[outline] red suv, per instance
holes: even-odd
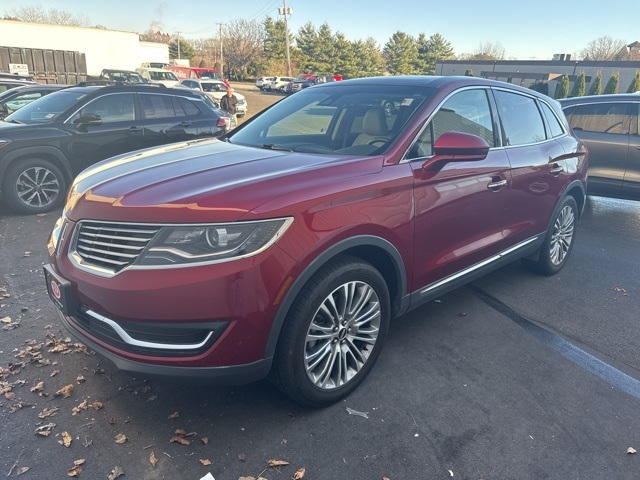
[[[326,83],[283,100],[219,140],[191,141],[120,156],[91,167],[78,176],[69,193],[65,209],[49,240],[50,264],[45,267],[48,290],[66,327],[80,340],[124,370],[141,373],[206,378],[223,384],[249,382],[269,375],[280,389],[299,402],[317,406],[340,400],[364,380],[382,350],[390,320],[517,258],[542,274],[554,274],[564,266],[574,244],[576,223],[585,202],[587,150],[571,133],[557,102],[533,91],[507,84],[471,77],[385,77]],[[384,104],[396,107],[385,114]]]

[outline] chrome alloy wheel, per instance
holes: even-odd
[[[18,177],[16,181],[16,191],[19,198],[23,203],[32,207],[45,207],[52,204],[60,193],[60,186],[59,181],[55,174],[46,168],[38,166],[34,166],[23,171]]]
[[[381,308],[377,294],[369,284],[359,281],[353,281],[340,286],[325,298],[316,312],[307,332],[304,349],[306,374],[315,386],[324,390],[336,389],[348,383],[360,371],[367,361],[378,338],[381,322]]]
[[[575,218],[574,210],[567,204],[560,212],[557,217],[554,226],[549,246],[551,263],[556,266],[561,264],[564,260],[568,253],[574,236]]]

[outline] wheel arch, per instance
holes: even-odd
[[[284,298],[273,321],[265,349],[265,358],[273,357],[283,324],[290,309],[299,293],[316,272],[339,255],[344,254],[363,260],[374,266],[382,275],[388,288],[391,302],[391,312],[392,318],[400,315],[407,310],[409,303],[409,297],[407,293],[407,278],[406,271],[402,257],[393,244],[381,237],[369,235],[360,235],[343,240],[333,245],[316,257],[303,271],[292,284]]]
[[[45,160],[51,161],[55,166],[59,168],[65,177],[67,185],[70,185],[73,179],[73,173],[68,160],[60,150],[51,146],[39,146],[37,147],[27,147],[18,149],[10,152],[5,155],[0,163],[0,178],[5,178],[7,169],[23,158],[39,158]],[[0,197],[2,197],[2,191],[4,182],[0,182]]]
[[[576,180],[569,185],[565,191],[561,198],[563,198],[568,195],[572,196],[577,203],[578,207],[579,216],[581,217],[586,203],[586,193],[585,188],[582,182]]]

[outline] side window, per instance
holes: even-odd
[[[161,119],[172,118],[176,116],[174,110],[171,96],[167,95],[140,94],[141,106],[144,119]]]
[[[565,133],[562,125],[552,110],[551,107],[544,102],[541,101],[540,104],[548,123],[550,127],[550,133],[553,138],[563,135]]]
[[[626,114],[627,108],[627,104],[621,103],[593,103],[595,104],[581,105],[577,106],[569,118],[570,124],[573,129],[577,131],[583,131],[599,133],[618,134],[625,135],[629,133],[629,119]]]
[[[496,90],[495,93],[498,109],[502,122],[505,145],[509,146],[526,145],[540,142],[546,140],[546,134],[542,117],[534,99],[520,94]]]
[[[100,118],[103,124],[130,121],[135,121],[134,98],[132,93],[120,93],[105,95],[93,100],[80,109],[81,110],[72,116],[70,120],[72,123],[80,117],[85,116],[92,116]]]
[[[485,89],[476,90],[466,90],[455,94],[442,105],[433,117],[430,123],[421,133],[407,155],[407,159],[419,158],[433,155],[433,143],[444,133],[454,131],[476,135],[484,139],[491,148],[495,146],[492,117]]]
[[[185,98],[181,97],[173,97],[174,106],[177,117],[194,117],[200,115],[201,111],[195,104],[195,103]]]

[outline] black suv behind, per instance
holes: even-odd
[[[0,196],[6,205],[20,213],[38,213],[47,211],[62,204],[68,186],[75,175],[88,166],[106,158],[135,150],[204,137],[218,136],[224,134],[228,123],[198,95],[185,90],[144,86],[95,86],[91,87],[74,87],[52,93],[22,108],[6,118],[0,125]]]

